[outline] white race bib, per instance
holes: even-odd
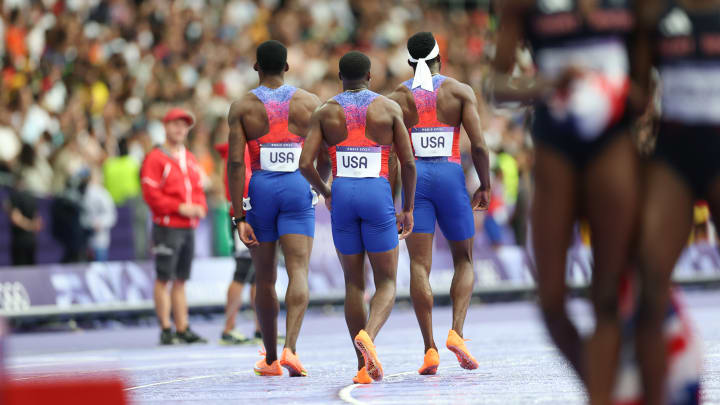
[[[412,142],[414,151],[416,157],[448,157],[452,156],[452,149],[454,137],[454,129],[451,127],[427,127],[423,128],[412,128]]]
[[[300,144],[294,143],[268,143],[261,144],[260,153],[260,161],[262,170],[278,172],[293,172],[297,170],[299,165],[299,160],[302,148]]]
[[[382,157],[381,147],[364,147],[336,146],[337,172],[337,177],[367,178],[380,177]]]

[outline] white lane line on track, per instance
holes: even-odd
[[[181,378],[172,380],[153,383],[132,387],[123,389],[126,391],[131,391],[139,389],[162,385],[172,384],[175,383],[189,381],[205,379],[219,377],[224,377],[228,376],[237,375],[247,374],[247,372],[231,372],[233,373],[218,374],[199,376]]]
[[[367,384],[351,384],[341,389],[338,393],[339,398],[343,401],[350,404],[357,405],[367,405],[367,403],[358,400],[352,397],[352,391],[356,388]],[[414,374],[418,372],[414,371],[408,371],[406,372],[397,373],[385,376],[384,379],[391,379],[400,376]],[[454,368],[459,368],[459,366],[450,366],[438,368],[438,371],[443,370]]]
[[[169,358],[173,359],[180,355],[175,351],[169,351],[159,355],[156,353],[145,353],[132,355],[120,354],[115,352],[102,356],[82,356],[78,357],[74,353],[66,356],[45,356],[34,359],[30,357],[17,357],[9,359],[10,364],[5,366],[6,369],[19,369],[38,368],[73,365],[83,363],[103,362],[112,363],[110,362],[141,360],[146,361],[154,360],[161,361]],[[218,360],[226,360],[230,358],[236,359],[257,357],[256,353],[223,353],[222,350],[210,350],[208,351],[189,353],[183,353],[182,356],[189,359]]]
[[[154,365],[136,366],[124,367],[89,369],[84,370],[70,369],[59,370],[49,374],[24,375],[18,376],[9,375],[10,379],[16,381],[45,378],[62,377],[70,375],[78,376],[84,374],[109,373],[115,372],[136,371],[163,369],[170,367],[174,367],[193,366],[201,364],[211,363],[219,361],[217,358],[213,360],[200,360],[184,362],[156,364]]]
[[[54,361],[42,362],[31,364],[12,364],[4,366],[7,369],[15,369],[34,368],[51,367],[59,365],[66,365],[69,363],[82,363],[97,362],[110,361],[114,358],[106,357],[83,357],[85,358],[66,359]],[[19,361],[16,359],[11,359],[11,361]]]

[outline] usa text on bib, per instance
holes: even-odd
[[[454,133],[454,129],[450,127],[426,127],[422,128],[412,128],[412,143],[416,157],[448,157],[452,155],[452,150]]]
[[[302,148],[300,144],[294,143],[267,143],[261,145],[260,156],[262,170],[281,172],[293,172],[298,169],[300,153]]]
[[[381,147],[364,147],[342,146],[336,146],[337,170],[337,177],[343,177],[366,178],[373,177],[379,177],[381,169],[382,156]]]

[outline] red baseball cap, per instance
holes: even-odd
[[[164,124],[174,120],[180,119],[186,121],[189,127],[193,127],[195,123],[195,118],[192,113],[182,108],[176,107],[169,110],[165,116],[163,120]]]

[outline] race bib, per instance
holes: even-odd
[[[337,172],[337,176],[342,177],[365,178],[380,177],[382,156],[381,147],[362,147],[336,146]]]
[[[412,128],[412,143],[416,157],[450,157],[452,154],[452,149],[454,137],[453,127],[427,127],[423,128]]]
[[[261,144],[260,155],[261,170],[280,172],[295,172],[298,168],[300,155],[302,148],[300,144],[294,143],[268,143]]]

